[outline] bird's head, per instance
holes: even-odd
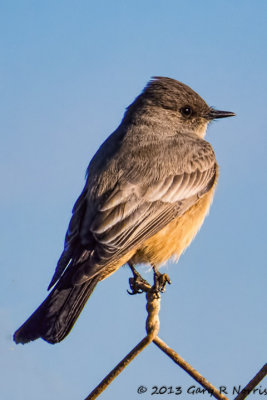
[[[170,78],[162,77],[154,77],[147,85],[141,94],[127,110],[131,112],[140,109],[144,110],[144,113],[151,115],[158,115],[158,119],[164,116],[170,121],[174,121],[178,132],[185,133],[194,133],[201,137],[204,137],[208,123],[215,119],[228,117],[236,115],[233,112],[217,110],[211,107],[194,91],[188,86],[180,82]]]

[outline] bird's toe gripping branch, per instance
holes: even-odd
[[[164,274],[159,273],[159,272],[155,266],[153,266],[154,276],[154,285],[152,286],[137,272],[134,266],[134,265],[129,263],[129,265],[133,273],[133,277],[129,278],[129,283],[131,291],[127,290],[127,291],[130,295],[139,294],[144,292],[149,293],[147,292],[151,292],[155,293],[159,298],[159,292],[163,293],[165,290],[167,283],[171,285],[171,281],[168,275],[169,274],[164,273]]]
[[[154,284],[152,288],[155,292],[159,292],[163,293],[165,290],[167,283],[171,285],[171,281],[168,275],[169,274],[164,273],[164,274],[159,273],[159,272],[155,266],[153,266],[154,274]]]
[[[129,283],[131,291],[129,290],[127,290],[128,294],[132,295],[137,294],[144,293],[142,292],[147,292],[151,289],[151,285],[138,273],[137,273],[133,275],[135,276],[130,278],[129,279]]]

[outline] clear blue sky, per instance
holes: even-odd
[[[126,292],[130,273],[126,266],[98,286],[71,333],[63,343],[53,346],[40,340],[25,346],[16,346],[12,341],[13,332],[43,300],[61,250],[72,207],[84,184],[84,174],[89,161],[103,141],[119,124],[125,109],[153,75],[169,76],[190,85],[212,106],[236,112],[238,117],[215,122],[209,127],[207,138],[214,147],[220,167],[220,178],[211,212],[196,239],[177,264],[169,263],[166,269],[173,283],[162,297],[160,336],[216,386],[227,385],[230,399],[232,385],[245,385],[266,361],[266,225],[267,170],[266,73],[267,2],[263,0],[209,1],[150,0],[138,1],[25,1],[12,0],[0,3],[0,58],[1,202],[0,375],[0,399],[57,400],[83,399],[130,349],[145,335],[145,296],[129,296]],[[152,344],[130,365],[102,395],[102,399],[150,399],[152,385],[182,386],[184,391],[195,382],[176,366]],[[147,386],[148,392],[139,396],[136,391],[140,384]],[[209,396],[199,395],[192,398],[208,400]],[[171,399],[173,395],[152,396]],[[253,399],[263,398],[254,394]]]

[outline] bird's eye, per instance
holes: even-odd
[[[182,107],[180,110],[181,114],[185,117],[187,118],[191,116],[193,112],[192,108],[189,106],[184,106],[186,107]]]

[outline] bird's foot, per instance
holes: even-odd
[[[159,271],[154,267],[153,266],[154,274],[154,284],[152,288],[155,292],[159,293],[159,292],[163,293],[165,290],[167,283],[171,285],[171,281],[168,275],[169,274],[164,273],[164,274],[159,273]]]
[[[139,274],[133,266],[134,265],[130,265],[130,267],[133,273],[133,277],[129,278],[129,283],[131,291],[127,290],[128,294],[132,295],[137,294],[138,294],[149,291],[151,289],[151,285]]]

